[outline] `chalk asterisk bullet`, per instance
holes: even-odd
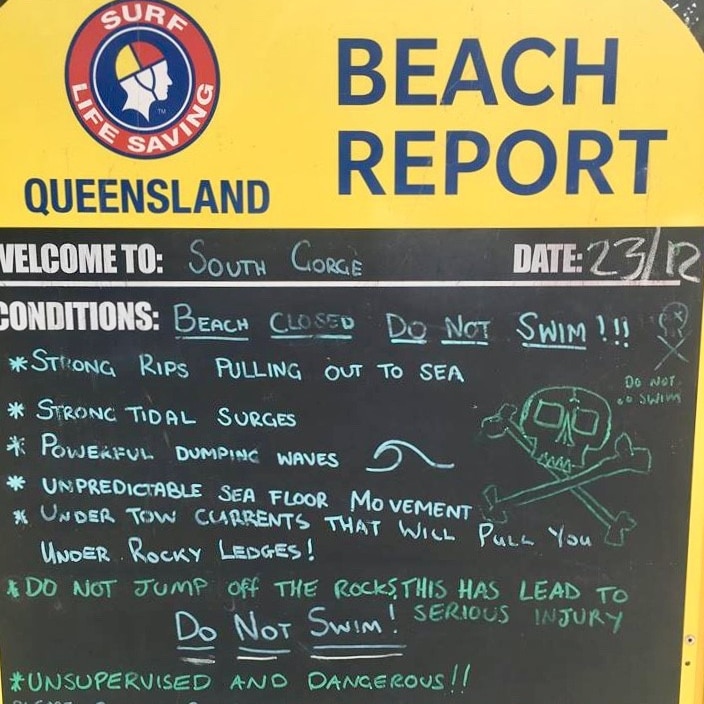
[[[16,671],[12,673],[10,680],[11,680],[11,691],[18,692],[22,690],[22,686],[26,678],[19,672]]]
[[[9,437],[6,447],[6,451],[13,453],[17,458],[21,455],[25,455],[26,453],[24,445],[25,445],[25,438],[13,435]]]
[[[29,525],[29,521],[27,517],[25,509],[20,509],[18,510],[14,510],[13,513],[14,521],[15,525]]]
[[[16,492],[23,490],[26,484],[26,481],[24,477],[17,475],[12,475],[7,478],[6,485],[12,490]]]
[[[9,363],[10,369],[14,372],[18,373],[27,370],[28,366],[28,362],[25,356],[18,356],[16,357],[9,357]]]
[[[23,403],[19,402],[10,402],[7,407],[7,412],[10,417],[16,420],[20,418],[24,417],[25,411],[25,407]]]

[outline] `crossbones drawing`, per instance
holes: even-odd
[[[614,546],[623,546],[625,535],[637,526],[636,520],[626,511],[612,513],[585,488],[588,484],[624,473],[646,474],[650,472],[652,459],[649,449],[634,446],[628,434],[623,432],[613,441],[613,454],[603,455],[592,462],[589,456],[604,449],[611,438],[612,415],[610,406],[601,396],[584,388],[572,386],[555,386],[541,389],[530,395],[522,406],[519,419],[515,420],[518,408],[511,404],[503,404],[496,413],[483,419],[482,432],[488,439],[496,439],[508,435],[541,467],[551,475],[551,481],[501,497],[495,484],[489,485],[482,491],[484,519],[497,523],[507,522],[507,509],[530,504],[566,492],[572,494],[606,529],[604,543]]]

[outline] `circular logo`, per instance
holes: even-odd
[[[193,142],[206,128],[215,110],[219,93],[219,71],[213,48],[203,31],[190,16],[169,3],[152,0],[148,3],[132,0],[107,4],[92,14],[77,31],[69,49],[66,62],[66,86],[69,100],[76,116],[88,133],[106,147],[120,154],[135,158],[159,158],[178,152]]]

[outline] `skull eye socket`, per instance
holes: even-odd
[[[576,409],[573,413],[573,421],[572,423],[573,429],[576,433],[587,436],[594,436],[597,431],[599,423],[599,414],[595,411],[584,409]]]
[[[539,400],[533,419],[537,426],[548,428],[557,428],[561,426],[564,418],[564,410],[563,405]]]

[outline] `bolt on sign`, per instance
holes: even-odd
[[[704,690],[704,406],[700,399],[704,231],[704,33],[697,4],[656,0],[390,0],[386,2],[133,0],[7,1],[0,8],[0,55],[3,67],[0,191],[0,522],[0,677],[2,701],[95,704],[310,702],[556,704],[701,704]]]

